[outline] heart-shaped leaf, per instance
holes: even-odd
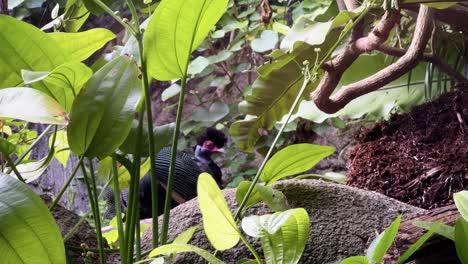
[[[218,250],[224,250],[229,249],[236,245],[240,238],[240,232],[222,193],[214,179],[207,173],[202,173],[199,177],[197,187],[199,205],[203,218],[203,225],[205,233],[213,246]]]
[[[310,226],[309,217],[306,211],[302,208],[298,208],[288,210],[283,212],[266,215],[245,217],[242,222],[242,229],[249,235],[255,237],[259,237],[261,241],[266,263],[298,263],[309,238],[309,232]]]
[[[67,128],[67,133],[70,147],[73,152],[78,155],[85,155],[89,157],[104,157],[109,155],[123,143],[130,131],[135,112],[141,98],[141,88],[138,76],[138,70],[136,65],[128,56],[120,56],[107,64],[94,74],[86,86],[75,99],[70,115],[70,123]]]
[[[41,199],[26,185],[10,176],[0,173],[0,253],[2,257],[2,263],[16,263],[20,264],[39,263],[46,263],[59,264],[66,263],[64,244],[61,234],[53,218],[48,209]]]
[[[63,52],[56,42],[45,33],[32,25],[21,21],[9,16],[0,15],[0,43],[2,43],[0,50],[0,88],[19,86],[22,82],[20,71],[24,69],[32,71],[41,71],[46,72],[51,71],[65,62],[65,57]]]
[[[297,174],[308,170],[324,158],[329,156],[334,153],[336,149],[330,146],[323,146],[312,144],[305,144],[299,144],[291,145],[277,152],[267,163],[260,177],[260,179],[268,185],[285,177]]]
[[[161,80],[172,80],[180,78],[187,75],[187,67],[191,54],[205,38],[215,24],[224,13],[228,4],[228,0],[163,0],[158,6],[149,23],[145,35],[144,43],[149,74],[156,79]]]
[[[55,40],[65,53],[68,61],[80,62],[88,58],[95,52],[104,46],[108,42],[117,36],[109,30],[102,28],[95,28],[87,31],[76,33],[67,33],[63,32],[49,33],[48,35],[54,40]]]

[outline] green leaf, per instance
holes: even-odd
[[[198,108],[196,112],[192,115],[191,119],[195,121],[204,122],[214,122],[218,121],[224,117],[228,114],[229,114],[229,106],[223,102],[221,101],[214,101],[208,109],[202,107]]]
[[[67,61],[75,61],[79,62],[84,60],[88,58],[95,52],[104,46],[108,42],[116,37],[115,34],[108,30],[103,28],[95,28],[87,31],[76,33],[66,33],[62,32],[52,33],[47,34],[58,43],[67,56]]]
[[[35,123],[66,125],[67,121],[65,118],[66,114],[65,109],[49,96],[37,90],[25,87],[17,87],[13,88],[0,89],[0,101],[2,106],[0,109],[0,118],[10,118],[22,120]]]
[[[284,54],[271,63],[264,65],[257,69],[259,76],[252,86],[251,92],[245,96],[245,100],[239,104],[239,109],[242,113],[247,114],[246,118],[232,124],[230,128],[230,133],[233,140],[241,151],[251,151],[260,137],[259,131],[266,129],[271,130],[277,122],[282,119],[284,115],[288,113],[293,102],[301,88],[304,80],[302,73],[302,63],[306,60],[315,60],[316,52],[316,47],[326,51],[336,40],[337,34],[336,32],[328,37],[325,43],[318,46],[310,46],[303,44],[291,54]],[[318,78],[311,81],[302,95],[302,99],[308,98],[308,96],[315,88],[318,85],[319,75]]]
[[[251,44],[251,46],[252,50],[256,52],[261,53],[271,50],[275,48],[278,42],[279,38],[278,34],[276,31],[268,30],[264,30],[261,34],[260,38],[254,39]]]
[[[25,184],[10,176],[0,173],[0,252],[3,263],[46,263],[59,264],[66,263],[64,244],[61,234],[53,218],[48,209],[41,199]]]
[[[458,192],[453,195],[453,198],[456,206],[461,215],[465,220],[466,221],[468,221],[468,191],[465,190],[465,191]]]
[[[427,233],[422,236],[412,245],[404,252],[404,254],[399,257],[397,261],[397,264],[401,264],[406,262],[405,261],[419,249],[436,231],[439,227],[441,223],[437,223],[432,226],[432,227]]]
[[[1,137],[0,138],[0,153],[8,156],[12,154],[16,151],[16,146],[7,140]]]
[[[462,218],[461,217],[457,219],[455,226],[455,244],[456,250],[458,257],[462,264],[468,264],[468,222]]]
[[[91,69],[84,64],[79,62],[64,63],[50,72],[35,72],[24,70],[20,71],[25,84],[32,84],[31,86],[51,96],[64,107],[67,112],[70,111],[74,99],[81,89],[92,76],[93,73]]]
[[[202,173],[199,177],[197,187],[199,205],[203,218],[203,225],[206,235],[216,250],[225,250],[234,247],[238,242],[240,238],[240,232],[222,193],[214,179],[207,173]]]
[[[80,93],[74,101],[70,115],[70,123],[67,128],[67,133],[70,147],[73,152],[78,155],[85,155],[89,157],[104,157],[109,155],[124,142],[130,130],[135,113],[141,97],[141,89],[138,77],[138,69],[131,59],[125,56],[120,56],[107,64],[94,74],[86,86]]]
[[[20,164],[16,166],[16,168],[24,179],[25,179],[26,183],[29,183],[36,180],[37,179],[43,174],[48,167],[52,158],[53,153],[49,153],[49,155],[37,161],[32,161]],[[16,177],[16,174],[13,170],[10,174],[11,176]]]
[[[172,84],[162,92],[161,96],[161,100],[164,102],[173,97],[179,94],[181,89],[181,87],[179,84],[175,83]]]
[[[187,67],[191,54],[205,38],[218,20],[225,12],[228,2],[227,0],[188,0],[184,1],[174,0],[163,0],[158,6],[149,23],[145,35],[144,43],[149,74],[156,79],[161,80],[172,80],[180,78],[187,75]]]
[[[58,130],[57,133],[54,146],[56,150],[54,155],[57,160],[61,163],[64,168],[68,165],[67,164],[70,154],[70,152],[68,144],[68,139],[67,134],[65,130]],[[51,146],[53,137],[49,137],[49,146],[50,144]]]
[[[285,177],[294,175],[306,171],[323,159],[333,154],[336,150],[334,147],[303,143],[304,144],[299,144],[291,145],[277,152],[267,163],[260,177],[260,179],[268,185]]]
[[[192,227],[191,227],[180,234],[176,237],[172,243],[175,244],[188,244],[188,243],[192,238],[195,233],[200,230],[200,228],[196,226]]]
[[[215,55],[213,55],[207,58],[211,64],[219,63],[224,61],[228,60],[234,55],[233,52],[227,50],[223,50],[221,51]]]
[[[51,71],[65,62],[65,58],[63,52],[56,42],[45,33],[32,25],[18,20],[10,16],[0,15],[0,43],[2,43],[2,47],[0,50],[0,88],[19,86],[22,82],[20,71],[23,69],[33,71],[42,71],[46,72]]]
[[[354,257],[349,257],[340,262],[340,264],[371,264],[366,256],[352,256]]]
[[[453,241],[455,241],[455,228],[452,226],[447,225],[443,224],[439,224],[434,222],[426,221],[416,221],[412,224],[418,227],[422,228],[426,230],[431,230],[435,225],[439,225],[438,229],[435,232],[435,233]]]
[[[89,16],[89,13],[86,7],[82,1],[72,0],[68,0],[66,4],[66,8],[64,16],[65,17],[64,26],[65,30],[68,32],[77,32],[86,21]]]
[[[346,175],[340,173],[332,172],[327,172],[323,174],[305,174],[295,177],[297,179],[319,179],[327,181],[335,182],[336,183],[345,184],[347,179]]]
[[[88,10],[93,14],[98,15],[105,12],[101,7],[92,0],[82,0],[82,1]],[[106,6],[111,7],[112,7],[113,2],[114,3],[118,1],[110,0],[101,0]]]
[[[298,263],[309,238],[309,217],[306,211],[302,208],[298,208],[288,210],[284,212],[266,215],[245,217],[242,222],[242,229],[249,235],[255,237],[260,237],[265,257],[266,263]]]
[[[243,180],[245,181],[240,182],[237,188],[236,193],[236,200],[239,205],[242,201],[247,192],[248,189],[252,182],[251,181],[247,181]],[[253,190],[246,203],[245,208],[247,208],[255,204],[259,203],[262,199],[262,198],[259,193],[257,188],[255,187]]]
[[[213,255],[209,252],[205,250],[192,245],[184,244],[167,244],[169,245],[164,245],[159,247],[155,249],[150,252],[149,257],[153,257],[164,254],[178,253],[191,252],[198,254],[201,257],[208,261],[209,263],[214,264],[224,264],[224,262],[220,260]]]
[[[367,256],[370,261],[377,263],[381,263],[384,256],[392,244],[398,232],[402,216],[400,214],[385,231],[378,235],[372,242],[368,249]]]
[[[175,127],[175,123],[171,123],[160,126],[155,126],[153,129],[153,133],[155,141],[155,153],[158,153],[161,149],[169,144],[173,134]],[[129,154],[135,154],[135,148],[138,125],[138,120],[133,120],[131,129],[126,139],[119,148],[122,151]],[[143,126],[141,157],[149,157],[149,143],[147,125],[145,122]]]
[[[210,61],[206,58],[202,56],[199,56],[190,63],[188,67],[187,73],[193,75],[201,73],[206,67],[210,65]]]
[[[310,45],[317,45],[323,43],[330,31],[336,28],[345,24],[354,18],[358,16],[361,9],[357,10],[354,10],[354,12],[348,11],[342,11],[333,19],[327,22],[319,22],[315,21],[315,14],[310,14],[301,16],[294,24],[289,32],[281,42],[280,48],[284,50],[292,50],[294,47],[296,42],[304,42]]]
[[[285,195],[280,191],[273,189],[270,187],[257,184],[256,188],[261,197],[262,201],[272,210],[276,212],[280,212],[289,209]]]

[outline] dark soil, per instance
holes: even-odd
[[[434,101],[414,108],[410,113],[402,115],[393,115],[389,121],[380,122],[371,128],[365,129],[357,137],[358,143],[350,154],[350,162],[348,178],[348,184],[360,188],[377,191],[391,197],[410,204],[427,209],[437,208],[452,203],[452,193],[467,189],[468,185],[468,88],[460,88],[456,91],[445,94]]]

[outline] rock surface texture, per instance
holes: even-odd
[[[311,224],[309,240],[300,263],[320,264],[327,263],[332,263],[348,256],[364,254],[370,240],[387,226],[401,213],[405,219],[424,213],[425,210],[405,204],[375,192],[365,191],[343,185],[333,184],[315,180],[285,180],[273,185],[277,189],[283,191],[287,198],[291,208],[304,207],[309,214]],[[188,228],[197,225],[201,225],[202,217],[198,207],[198,199],[194,199],[174,208],[171,212],[169,239],[173,239],[179,234]],[[239,244],[232,249],[223,252],[218,256],[228,263],[234,263],[243,258],[253,258],[249,252],[243,244]],[[198,232],[189,243],[214,252],[214,251],[203,232]],[[195,254],[180,254],[177,258],[177,263],[206,263]],[[235,199],[235,189],[228,189],[223,191],[230,208],[234,210],[237,206]],[[272,212],[265,205],[260,204],[249,209],[247,215],[255,214],[260,215]],[[147,250],[151,245],[151,230],[147,230],[142,241],[143,245]],[[261,252],[260,244],[256,240],[249,238],[256,248]],[[162,216],[158,221],[162,224]]]

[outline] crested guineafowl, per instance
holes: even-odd
[[[215,162],[210,158],[213,153],[221,152],[227,140],[223,132],[212,128],[208,128],[205,134],[197,138],[197,143],[193,154],[179,150],[176,155],[173,190],[171,194],[172,200],[171,207],[174,207],[197,196],[197,181],[200,174],[204,172],[211,174],[220,187],[223,187],[221,170]],[[168,177],[171,151],[171,147],[165,147],[157,154],[155,164],[157,180],[158,206],[158,215],[163,213],[167,179]],[[151,175],[149,173],[140,180],[139,197],[139,203],[140,219],[151,218]],[[111,190],[109,187],[105,192],[105,197],[107,204],[107,210],[104,216],[109,219],[115,216],[115,201]],[[125,211],[127,200],[127,190],[123,190],[121,197],[122,211]]]

